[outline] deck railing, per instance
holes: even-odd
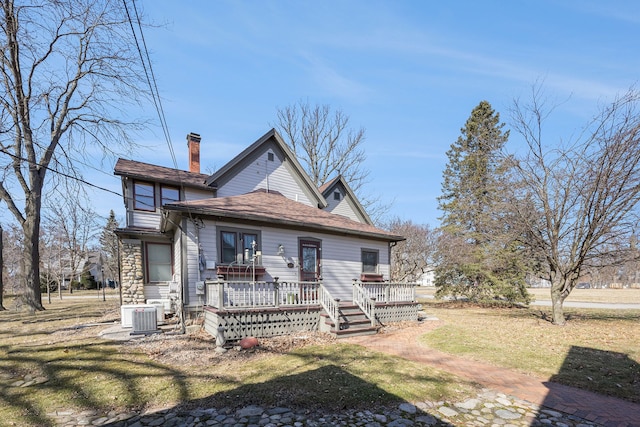
[[[320,305],[319,294],[320,284],[315,282],[280,282],[276,280],[272,281],[220,281],[206,281],[207,289],[206,301],[208,306],[220,309],[255,308],[261,308],[286,306]]]
[[[362,284],[354,281],[353,286],[353,301],[363,312],[371,322],[371,326],[376,326],[375,308],[375,304],[376,300],[368,295],[367,289],[362,286]]]
[[[340,328],[339,301],[332,297],[328,291],[324,286],[320,285],[320,303],[335,326],[335,330],[339,332]]]
[[[280,282],[276,280],[272,281],[229,281],[220,280],[206,282],[207,287],[206,294],[207,305],[220,309],[257,308],[264,308],[286,306],[297,306],[322,305],[337,326],[339,322],[338,300],[334,299],[323,285],[318,282]],[[370,283],[354,282],[353,299],[354,303],[361,305],[361,309],[373,320],[375,315],[371,314],[375,308],[375,303],[416,302],[416,285],[403,283],[399,284],[386,282]]]
[[[379,282],[353,282],[359,285],[365,290],[368,297],[379,303],[412,302],[416,302],[416,288],[418,285],[414,283],[401,283]]]

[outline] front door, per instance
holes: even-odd
[[[309,240],[300,240],[299,246],[300,272],[300,281],[307,282],[315,282],[319,280],[321,276],[321,247],[319,241]]]

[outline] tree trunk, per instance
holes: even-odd
[[[562,291],[563,288],[562,283],[553,283],[551,290],[552,312],[552,322],[553,324],[562,326],[566,324],[566,320],[564,315],[563,306],[564,301],[566,298]]]
[[[39,201],[41,192],[33,190],[31,194],[37,194],[37,197],[29,197],[25,206],[26,218],[23,224],[23,229],[25,240],[24,250],[23,248],[25,286],[24,293],[25,302],[31,311],[43,311],[42,299],[40,285],[40,258],[39,245],[40,223],[40,205]]]
[[[3,277],[2,273],[4,268],[3,255],[3,230],[0,224],[0,311],[4,311],[5,309],[3,305],[3,296],[4,288]]]

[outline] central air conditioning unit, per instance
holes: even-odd
[[[131,335],[150,334],[159,333],[160,331],[157,327],[157,312],[156,307],[138,307],[133,310],[132,315],[132,328]]]

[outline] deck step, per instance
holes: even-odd
[[[378,327],[371,325],[371,322],[357,305],[342,303],[339,308],[340,326],[340,330],[336,330],[336,325],[324,311],[321,315],[324,319],[325,329],[338,338],[342,338],[366,335],[375,335],[378,331]]]
[[[337,338],[343,338],[360,336],[371,335],[376,335],[378,332],[378,327],[370,327],[365,328],[347,329],[341,330],[335,333]]]

